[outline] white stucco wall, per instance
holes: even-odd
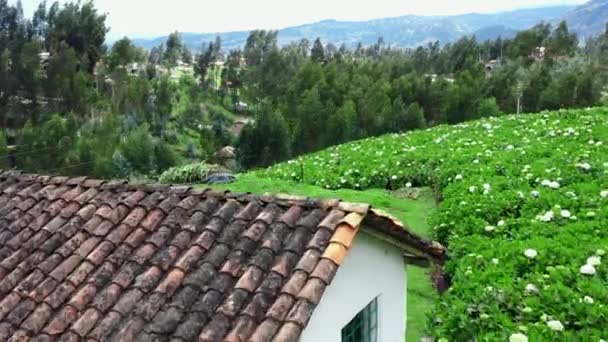
[[[360,231],[357,235],[352,247],[336,275],[332,283],[326,290],[301,337],[301,342],[341,342],[341,329],[352,320],[354,316],[369,304],[374,298],[378,297],[378,342],[400,342],[405,340],[406,314],[406,275],[403,254],[399,249],[364,232]]]

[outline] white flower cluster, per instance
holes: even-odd
[[[537,215],[537,219],[543,222],[549,222],[553,220],[554,216],[554,212],[551,210],[549,211],[545,212],[547,213]]]
[[[528,337],[525,335],[521,333],[513,333],[509,338],[509,342],[528,342]]]
[[[576,164],[576,166],[584,171],[589,171],[591,170],[591,166],[590,164],[585,162],[586,163],[580,163]]]
[[[557,331],[562,331],[564,330],[564,326],[562,324],[559,320],[551,320],[547,322],[547,326],[552,330]]]
[[[534,249],[526,249],[524,252],[524,254],[527,258],[532,259],[536,258],[536,257],[538,254],[536,250]]]
[[[527,284],[525,288],[526,293],[531,294],[536,294],[540,291],[539,290],[536,285],[532,284]]]
[[[601,257],[597,256],[592,256],[587,259],[587,260],[585,265],[581,266],[580,271],[581,274],[586,275],[591,275],[589,276],[595,275],[596,271],[596,267],[600,265],[601,263]]]
[[[548,187],[552,189],[559,189],[560,187],[560,183],[556,181],[551,181],[546,179],[541,182],[542,187],[543,186]]]
[[[491,190],[491,185],[487,183],[486,182],[483,186],[484,191],[483,194],[485,195],[489,194],[489,193]]]

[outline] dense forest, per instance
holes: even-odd
[[[372,46],[359,46],[353,50],[327,43],[305,40],[281,47],[277,44],[277,31],[252,31],[242,50],[223,51],[220,38],[193,52],[183,45],[179,32],[171,34],[165,43],[148,51],[138,48],[127,38],[106,46],[106,17],[97,11],[93,2],[41,5],[31,18],[25,18],[20,3],[12,6],[5,0],[0,1],[0,168],[13,167],[39,173],[60,173],[109,177],[156,176],[171,166],[205,160],[224,145],[236,145],[242,168],[264,166],[331,145],[366,137],[515,112],[535,112],[548,109],[594,106],[605,100],[604,90],[608,81],[608,31],[596,38],[581,43],[564,22],[555,27],[542,23],[509,39],[479,42],[473,37],[465,37],[452,44],[433,43],[416,49],[393,48],[381,38]],[[229,128],[236,118],[235,113],[250,119],[241,133],[233,134]]]

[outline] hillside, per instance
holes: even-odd
[[[246,175],[245,179],[255,178],[305,183],[329,189],[359,189],[433,186],[443,199],[437,211],[431,215],[434,237],[449,247],[451,256],[447,269],[452,278],[452,288],[436,303],[431,324],[433,336],[456,341],[473,340],[532,340],[596,341],[606,337],[605,328],[608,324],[608,307],[601,304],[608,300],[608,270],[602,259],[608,249],[608,163],[608,107],[485,119],[454,126],[440,126],[429,130],[389,135],[345,144]]]
[[[566,20],[571,28],[578,33],[582,39],[594,36],[604,31],[607,23],[608,23],[608,0],[593,0],[578,7],[573,10],[566,13],[562,18]]]
[[[556,6],[487,14],[470,14],[451,16],[419,16],[411,15],[356,22],[328,20],[300,26],[286,28],[279,31],[279,44],[283,45],[306,38],[312,41],[319,36],[324,42],[331,42],[338,46],[343,43],[350,47],[354,47],[359,42],[368,45],[375,43],[382,36],[388,44],[403,47],[416,47],[430,42],[439,41],[443,43],[452,42],[463,36],[477,34],[484,39],[494,39],[501,35],[506,38],[512,36],[518,31],[529,28],[542,21],[551,21],[561,17],[574,8],[573,6]],[[183,38],[186,45],[194,51],[198,51],[202,45],[214,40],[217,35],[221,37],[225,49],[230,50],[244,45],[248,35],[248,31],[222,33],[184,33]],[[157,46],[166,40],[167,36],[150,39],[134,39],[136,44],[147,49]]]

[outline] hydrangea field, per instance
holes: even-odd
[[[450,249],[450,260],[445,267],[452,278],[452,288],[438,300],[429,321],[429,332],[441,342],[450,341],[597,341],[608,340],[608,194],[608,108],[594,108],[485,119],[454,126],[441,126],[429,130],[390,135],[349,143],[306,156],[256,172],[257,176],[300,181],[332,189],[343,188],[357,189],[432,186],[441,194],[442,200],[438,212],[431,218],[435,237]]]

